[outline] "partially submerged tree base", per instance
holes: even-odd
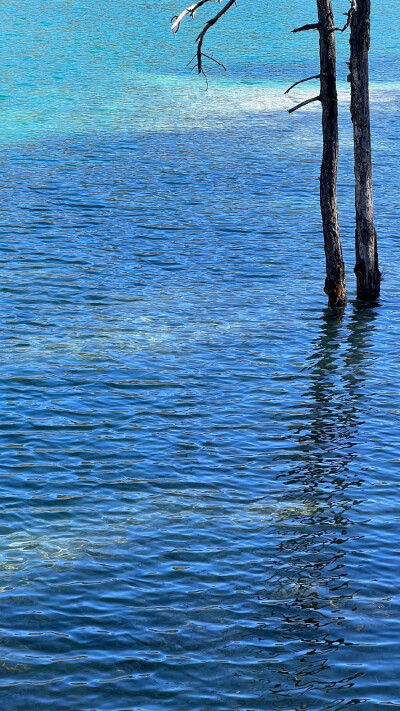
[[[377,237],[374,229],[374,236],[372,241],[373,249],[370,251],[370,243],[369,232],[366,239],[361,235],[356,227],[356,265],[354,271],[356,275],[357,283],[357,295],[358,299],[366,301],[374,301],[379,298],[382,278],[378,265]],[[373,266],[368,270],[369,264]]]
[[[338,285],[338,280],[334,283],[330,282],[326,279],[324,290],[328,297],[329,306],[335,310],[342,310],[346,306],[347,302],[347,298],[345,284],[344,286]]]

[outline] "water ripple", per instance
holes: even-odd
[[[227,25],[227,39],[216,39],[238,76],[201,99],[197,88],[170,92],[182,78],[159,72],[160,56],[139,37],[148,65],[139,75],[130,33],[137,18],[128,3],[98,5],[102,28],[106,16],[109,42],[103,42],[91,5],[73,9],[58,3],[34,17],[37,57],[24,31],[25,8],[17,1],[1,51],[14,98],[0,122],[7,124],[1,158],[0,249],[2,260],[0,411],[0,598],[0,684],[4,709],[63,709],[140,710],[339,711],[351,706],[386,711],[400,705],[398,556],[399,358],[397,351],[399,266],[394,259],[399,183],[396,159],[396,102],[374,102],[376,213],[385,281],[382,302],[372,309],[352,301],[341,321],[322,308],[324,267],[318,211],[319,115],[287,117],[271,88],[255,85],[265,71],[265,58],[249,58],[241,37],[236,55],[228,54],[233,25]],[[340,199],[346,260],[351,263],[354,233],[350,126],[343,111]],[[251,9],[254,32],[267,32],[273,51],[267,65],[274,78],[294,72],[273,32]],[[25,45],[31,73],[23,71],[10,42]],[[310,61],[308,45],[293,59],[300,74]],[[375,96],[386,96],[398,67],[394,64]],[[375,81],[388,62],[376,48]],[[303,23],[305,4],[300,1],[293,11]],[[377,19],[378,29],[385,23],[386,5]],[[348,272],[350,296],[354,296],[354,277]],[[161,56],[170,56],[170,44],[161,45]],[[78,45],[85,63],[70,54]],[[161,21],[150,8],[148,23]],[[50,51],[54,63],[42,63]]]

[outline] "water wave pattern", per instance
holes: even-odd
[[[385,288],[379,306],[367,307],[354,302],[351,133],[346,111],[342,112],[340,207],[351,303],[341,321],[324,308],[324,264],[318,202],[321,121],[317,111],[291,117],[279,109],[212,113],[212,90],[206,125],[178,125],[158,128],[159,96],[149,78],[147,104],[140,91],[134,100],[143,125],[128,129],[129,104],[121,128],[101,124],[101,101],[88,124],[83,113],[69,129],[59,95],[52,108],[55,129],[45,139],[37,129],[47,102],[15,96],[32,115],[27,129],[10,125],[1,152],[0,245],[1,254],[0,567],[0,690],[2,708],[9,710],[156,711],[337,711],[356,705],[366,711],[390,711],[400,705],[399,662],[399,384],[399,265],[397,260],[400,177],[397,169],[398,111],[394,104],[374,103],[376,213]],[[57,22],[64,23],[56,66],[67,73],[73,46],[90,47],[89,6],[58,1],[31,21],[42,25],[43,53],[56,36]],[[115,6],[103,1],[97,15],[107,14],[108,52],[114,51],[118,75],[125,49],[129,56],[132,20],[125,2]],[[238,68],[237,93],[244,93],[245,73],[263,65],[258,48]],[[25,6],[16,2],[13,28],[27,44],[33,35],[22,21]],[[158,55],[171,56],[167,39],[159,51],[141,49],[152,73]],[[82,109],[92,80],[84,75],[75,100]],[[88,40],[71,35],[74,25],[88,28]],[[105,83],[108,63],[94,62]],[[283,61],[279,42],[272,53],[280,67]],[[34,64],[43,83],[50,69]],[[137,33],[143,43],[150,28]],[[11,74],[17,51],[7,65]]]

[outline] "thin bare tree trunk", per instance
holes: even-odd
[[[354,140],[356,229],[355,237],[356,259],[357,294],[360,299],[373,300],[379,296],[381,277],[378,261],[377,238],[374,222],[370,118],[369,87],[369,67],[368,56],[370,45],[370,0],[353,0],[351,20],[350,51],[351,111],[353,124]]]
[[[346,299],[345,271],[340,238],[337,201],[337,181],[339,142],[338,131],[338,103],[336,81],[336,52],[334,22],[331,0],[317,0],[318,16],[318,27],[320,39],[320,97],[322,108],[323,153],[320,180],[320,199],[326,261],[326,272],[325,291],[328,296],[330,305],[335,308],[346,306]]]

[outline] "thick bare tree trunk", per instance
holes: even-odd
[[[355,242],[356,246],[356,262],[355,271],[357,279],[357,294],[360,299],[373,300],[379,296],[381,277],[378,261],[377,238],[374,222],[371,142],[369,93],[369,67],[368,56],[370,45],[370,0],[353,0],[351,20],[350,51],[351,111],[353,124],[354,142],[355,190],[356,224]]]
[[[323,154],[322,160],[320,182],[320,199],[323,227],[326,262],[326,272],[325,291],[328,296],[330,305],[335,308],[346,306],[345,269],[343,259],[339,227],[337,200],[337,180],[339,141],[338,132],[338,103],[336,81],[336,52],[334,22],[331,0],[317,0],[318,16],[318,27],[320,38],[320,97],[322,108]]]

